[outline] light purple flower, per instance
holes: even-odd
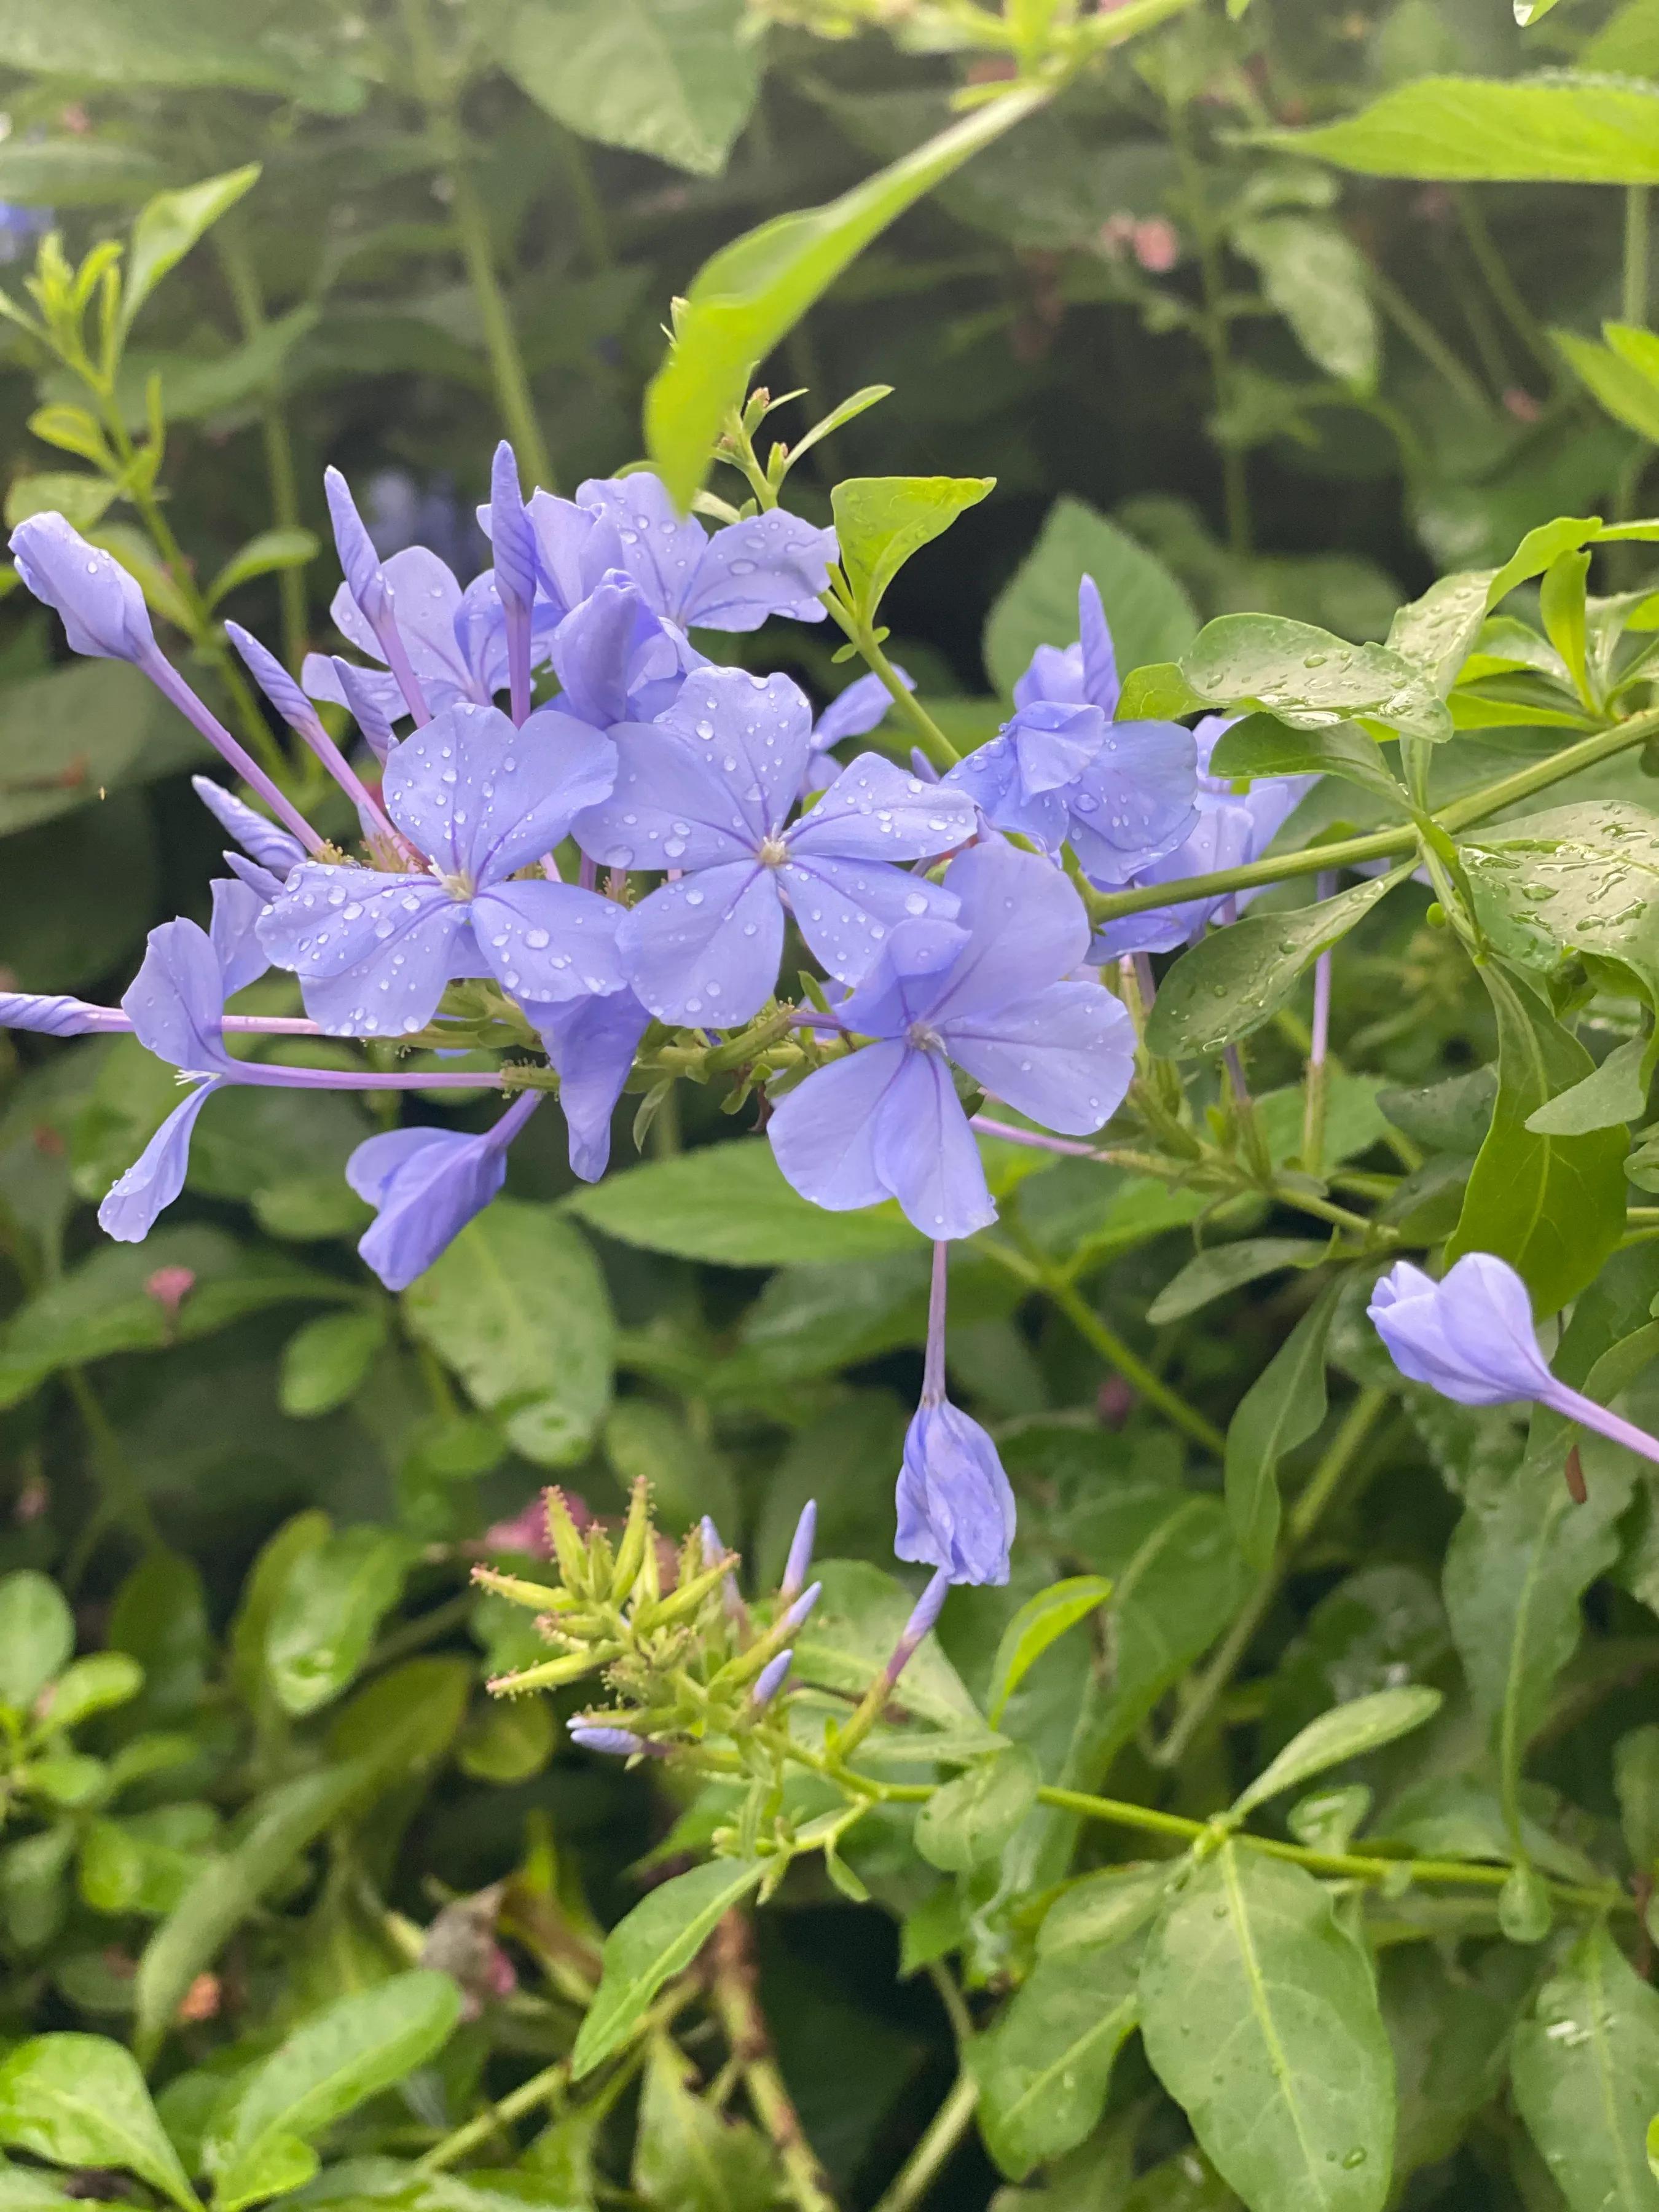
[[[787,1650],[779,1653],[767,1663],[757,1678],[750,1692],[751,1707],[758,1712],[769,1705],[783,1684],[793,1662],[793,1651]]]
[[[617,729],[618,773],[611,797],[577,821],[582,848],[605,866],[684,870],[625,916],[617,940],[630,983],[643,1003],[664,1020],[728,1026],[750,1019],[775,989],[787,905],[809,946],[833,975],[850,983],[866,973],[893,927],[908,917],[952,915],[954,898],[891,864],[945,852],[974,833],[969,805],[869,753],[850,764],[811,811],[785,827],[811,754],[811,712],[800,690],[782,675],[763,681],[737,669],[709,667],[689,675],[674,708],[659,722]]]
[[[1041,647],[1015,688],[1016,713],[1000,734],[951,769],[945,781],[971,795],[992,826],[1027,838],[1051,854],[1068,841],[1086,874],[1102,884],[1119,885],[1179,843],[1194,828],[1196,755],[1193,734],[1175,721],[1113,721],[1119,691],[1113,647],[1094,581],[1085,575],[1079,586],[1079,642],[1065,649]]]
[[[587,995],[536,1008],[535,1018],[545,1051],[559,1078],[559,1102],[567,1122],[569,1165],[581,1181],[598,1182],[609,1164],[612,1115],[633,1068],[635,1052],[653,1016],[626,986],[605,995]],[[622,909],[611,907],[619,921]]]
[[[431,861],[431,872],[389,874],[362,867],[307,865],[295,871],[261,924],[261,939],[272,962],[299,975],[308,1012],[331,1035],[398,1036],[425,1026],[451,979],[491,975],[525,1007],[621,988],[615,943],[616,908],[591,892],[543,878],[513,882],[514,873],[558,844],[576,813],[610,792],[615,754],[609,739],[555,708],[534,714],[520,730],[495,708],[454,705],[398,746],[388,763],[383,787],[386,807],[397,829]]]
[[[522,495],[516,456],[505,439],[497,445],[492,465],[490,513],[495,585],[503,615],[513,720],[521,724],[529,714],[531,693],[532,617],[537,583],[536,537]]]
[[[806,773],[804,789],[813,792],[825,788],[839,772],[840,764],[828,757],[830,748],[847,738],[867,735],[879,726],[894,703],[891,694],[879,676],[872,672],[845,688],[822,712],[813,725],[811,740],[812,757]],[[907,690],[915,691],[915,680],[900,666],[892,663],[894,672]],[[925,780],[938,781],[935,771]]]
[[[998,842],[973,848],[950,864],[944,887],[961,902],[957,924],[922,919],[896,928],[870,975],[835,1012],[842,1026],[878,1041],[817,1071],[776,1104],[768,1129],[781,1169],[798,1192],[828,1210],[852,1210],[896,1198],[912,1223],[932,1239],[966,1237],[996,1218],[974,1137],[951,1077],[952,1060],[994,1096],[1046,1127],[1079,1136],[1101,1127],[1120,1104],[1133,1071],[1133,1030],[1122,1005],[1097,983],[1066,980],[1086,952],[1089,925],[1069,881],[1042,859]]]
[[[952,1583],[1001,1584],[1008,1581],[1010,1551],[1017,1523],[1013,1495],[994,1442],[983,1427],[945,1398],[932,1403],[924,1396],[908,1428],[896,1495],[896,1556],[903,1560],[928,1564],[944,1571]]]
[[[291,834],[270,821],[208,776],[198,775],[191,777],[191,788],[224,830],[257,864],[280,881],[306,860],[305,849]]]
[[[1217,740],[1231,723],[1230,718],[1207,717],[1195,730],[1200,771],[1195,826],[1179,847],[1141,869],[1131,878],[1135,888],[1163,884],[1174,887],[1187,878],[1246,865],[1260,857],[1316,779],[1308,776],[1259,779],[1244,793],[1208,774],[1209,758]],[[1145,911],[1105,924],[1091,949],[1091,960],[1101,962],[1134,951],[1163,952],[1196,940],[1213,917],[1227,918],[1251,902],[1259,893],[1249,890],[1232,897],[1191,900]]]
[[[12,1029],[61,1037],[70,1037],[126,1029],[126,1018],[114,1011],[70,996],[0,992],[0,1029]]]
[[[469,1222],[486,1207],[503,1186],[507,1147],[540,1102],[541,1093],[527,1091],[483,1134],[474,1135],[430,1127],[401,1128],[373,1136],[356,1147],[346,1165],[346,1182],[379,1215],[357,1244],[360,1255],[389,1291],[402,1291],[423,1273]]]
[[[42,513],[27,519],[12,532],[9,545],[21,580],[34,596],[59,613],[71,650],[83,655],[118,659],[139,664],[158,650],[141,587],[108,551],[88,544],[58,513]]]
[[[573,1719],[568,1724],[568,1732],[571,1741],[584,1749],[612,1756],[629,1758],[647,1753],[665,1755],[663,1749],[627,1729]]]
[[[793,1537],[778,1594],[780,1599],[787,1603],[793,1601],[804,1588],[811,1561],[817,1535],[817,1511],[816,1501],[809,1499],[803,1508]]]
[[[702,626],[731,631],[752,631],[775,613],[815,623],[825,617],[818,596],[827,588],[829,563],[836,556],[835,534],[777,508],[708,532],[696,517],[681,518],[660,479],[643,471],[620,478],[586,481],[578,488],[577,504],[600,516],[615,529],[622,561],[653,610],[682,629]]]
[[[676,704],[685,673],[709,665],[684,636],[652,611],[631,580],[620,569],[612,571],[557,624],[548,642],[548,656],[560,683],[559,709],[608,732],[623,723],[648,723]]]
[[[1437,1283],[1410,1262],[1401,1261],[1376,1285],[1367,1312],[1401,1374],[1463,1405],[1490,1406],[1533,1400],[1659,1462],[1659,1441],[1560,1381],[1552,1373],[1536,1343],[1529,1292],[1511,1265],[1493,1255],[1477,1252],[1464,1255]]]

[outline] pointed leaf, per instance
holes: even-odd
[[[131,2172],[188,2212],[199,2212],[199,2202],[160,2121],[137,2062],[125,2047],[101,2037],[74,2033],[38,2036],[16,2046],[0,2064],[0,2143],[70,2168],[112,2167]]]
[[[573,2074],[578,2080],[629,2041],[659,1988],[693,1963],[723,1916],[757,1887],[767,1869],[765,1862],[723,1859],[696,1867],[653,1889],[605,1939],[600,1985],[582,2024],[572,2057]]]
[[[1605,1923],[1598,1922],[1585,1936],[1560,1973],[1544,1985],[1534,2017],[1518,2028],[1511,2060],[1516,2104],[1571,2212],[1659,2212],[1659,2180],[1645,2159],[1647,2131],[1659,2088],[1659,1993],[1638,1978],[1620,1951]]]
[[[1228,1426],[1224,1464],[1225,1498],[1229,1518],[1242,1554],[1255,1567],[1264,1570],[1272,1559],[1281,1516],[1277,1471],[1284,1457],[1317,1431],[1326,1414],[1325,1346],[1340,1284],[1328,1283],[1243,1397]]]
[[[1004,1630],[994,1660],[987,1714],[994,1728],[1009,1698],[1030,1668],[1055,1640],[1110,1597],[1112,1583],[1103,1577],[1085,1575],[1064,1578],[1036,1594],[1023,1604]]]
[[[978,2117],[987,2146],[1003,2173],[1018,2181],[1040,2162],[1067,2152],[1092,2132],[1103,2112],[1116,2057],[1138,2021],[1139,1947],[1097,1946],[1069,1950],[1040,1960],[993,2029],[973,2046],[973,2068],[980,2089]]]
[[[994,477],[895,477],[845,479],[833,489],[831,504],[842,564],[860,612],[872,618],[894,577],[914,553],[944,532],[960,515],[983,500],[994,485]]]
[[[1355,1698],[1330,1710],[1301,1729],[1237,1798],[1231,1810],[1241,1818],[1267,1800],[1351,1759],[1361,1757],[1423,1724],[1438,1711],[1443,1700],[1441,1692],[1424,1685],[1406,1685]]]
[[[1437,180],[1546,181],[1629,185],[1659,182],[1659,87],[1562,74],[1543,81],[1494,81],[1475,77],[1422,76],[1397,88],[1358,112],[1315,130],[1256,133],[1257,140],[1323,159],[1364,174]]]
[[[1036,1799],[1042,1777],[1034,1756],[1024,1745],[1015,1745],[972,1766],[939,1790],[922,1806],[915,1825],[915,1847],[930,1863],[947,1872],[963,1873],[994,1863]]]
[[[119,328],[124,335],[150,293],[207,231],[254,185],[261,173],[257,162],[188,187],[158,194],[143,207],[136,221],[125,272],[119,316]]]

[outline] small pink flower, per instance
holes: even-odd
[[[1175,226],[1166,217],[1156,216],[1145,219],[1134,225],[1132,243],[1136,261],[1149,273],[1162,274],[1173,270],[1180,258],[1180,238]]]
[[[1503,393],[1503,404],[1506,410],[1514,417],[1523,423],[1531,424],[1540,420],[1543,412],[1541,403],[1521,386],[1510,386]]]
[[[182,1302],[193,1288],[197,1279],[193,1270],[181,1266],[165,1266],[154,1271],[145,1281],[145,1291],[162,1310],[170,1325],[176,1322]]]

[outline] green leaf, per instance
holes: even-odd
[[[872,619],[894,578],[915,552],[942,534],[961,514],[983,500],[996,483],[994,477],[896,477],[844,479],[833,489],[831,504],[842,565],[859,612]]]
[[[1007,1701],[1036,1662],[1057,1639],[1110,1598],[1112,1585],[1103,1576],[1081,1575],[1065,1578],[1038,1592],[1021,1606],[1004,1630],[994,1660],[987,1705],[988,1719],[994,1727],[998,1723]]]
[[[1177,1865],[1170,1862],[1158,1866],[1109,1866],[1070,1881],[1044,1915],[1037,1933],[1036,1951],[1039,1960],[1079,1950],[1097,1952],[1127,1941],[1152,1918],[1179,1871]]]
[[[1100,590],[1121,674],[1178,658],[1198,631],[1198,618],[1184,587],[1154,555],[1090,506],[1068,495],[1054,502],[1036,543],[992,608],[984,633],[984,661],[995,689],[1008,696],[1039,645],[1065,647],[1078,640],[1078,588],[1083,574],[1091,574]]]
[[[199,2201],[159,2120],[137,2063],[126,2048],[100,2037],[74,2033],[40,2035],[20,2044],[0,2064],[0,2142],[65,2167],[119,2168],[149,2184],[173,2203],[199,2212]]]
[[[1328,1245],[1297,1238],[1258,1237],[1201,1249],[1177,1272],[1146,1310],[1146,1320],[1160,1328],[1201,1309],[1204,1305],[1264,1276],[1289,1267],[1302,1271],[1317,1266],[1328,1255]]]
[[[50,1694],[40,1700],[40,1723],[43,1732],[54,1733],[72,1729],[99,1712],[114,1709],[131,1702],[143,1687],[143,1672],[135,1660],[123,1651],[104,1650],[72,1662],[52,1684]]]
[[[38,514],[59,514],[82,532],[95,526],[118,495],[117,486],[105,478],[78,471],[51,471],[15,477],[5,493],[4,519],[11,528]],[[0,155],[7,149],[0,144]]]
[[[578,2080],[628,2042],[663,1984],[690,1966],[722,1917],[757,1887],[766,1869],[765,1862],[723,1859],[694,1868],[653,1889],[611,1932],[605,1941],[600,1984],[585,2018],[572,2055],[572,2074]]]
[[[682,511],[687,508],[711,465],[713,445],[728,409],[741,402],[751,368],[767,356],[862,249],[910,205],[978,150],[1045,104],[1047,91],[1021,88],[981,106],[904,157],[823,206],[775,217],[720,250],[699,270],[678,313],[670,355],[647,389],[645,410],[647,447],[654,465]]]
[[[118,326],[124,336],[153,290],[210,228],[251,189],[260,175],[260,166],[255,162],[188,187],[159,193],[142,208],[134,225],[123,286]]]
[[[1200,2146],[1246,2203],[1280,2212],[1380,2212],[1389,2195],[1394,2125],[1392,2061],[1366,1957],[1336,1924],[1329,1896],[1307,1872],[1227,1842],[1193,1874],[1154,1931],[1140,1978],[1143,2038],[1152,2067],[1188,2116]]]
[[[21,1568],[0,1580],[0,1704],[26,1712],[46,1684],[60,1673],[75,1649],[75,1626],[69,1605],[54,1583],[35,1570]]]
[[[1498,1020],[1499,1086],[1491,1125],[1469,1180],[1458,1223],[1444,1249],[1448,1266],[1468,1251],[1486,1251],[1509,1261],[1524,1277],[1539,1315],[1553,1313],[1590,1283],[1624,1235],[1626,1195],[1622,1164],[1627,1142],[1622,1129],[1601,1130],[1577,1136],[1536,1135],[1526,1125],[1537,1109],[1592,1072],[1590,1055],[1493,963],[1480,969]]]
[[[700,176],[719,175],[753,106],[759,78],[759,45],[741,36],[744,16],[739,0],[521,0],[503,15],[494,40],[501,64],[533,100],[569,129],[599,143],[651,155]]]
[[[1648,1723],[1621,1735],[1614,1747],[1614,1778],[1626,1844],[1636,1869],[1651,1873],[1659,1863],[1659,1723]]]
[[[682,1536],[706,1513],[727,1531],[741,1523],[742,1510],[731,1466],[714,1445],[692,1432],[684,1419],[660,1405],[639,1397],[628,1397],[612,1407],[604,1428],[605,1453],[624,1494],[641,1479],[649,1483],[657,1525],[671,1535]]]
[[[1252,713],[1224,732],[1212,750],[1209,774],[1224,781],[1309,774],[1332,775],[1381,795],[1404,811],[1409,806],[1404,788],[1389,769],[1376,742],[1354,723],[1342,722],[1316,731],[1293,731],[1271,715]]]
[[[319,2163],[311,2145],[329,2126],[368,2099],[397,2084],[441,2048],[460,2016],[461,1989],[448,1975],[426,1969],[396,1974],[372,1989],[344,1996],[309,2017],[244,2079],[229,2109],[219,2118],[204,2146],[204,2164],[214,2177],[217,2212],[228,2212],[298,2184],[292,2176],[303,2168],[307,2179]],[[304,2157],[292,2156],[296,2143]]]
[[[1277,1473],[1283,1458],[1316,1432],[1326,1413],[1325,1346],[1340,1284],[1328,1282],[1248,1390],[1230,1420],[1225,1444],[1224,1493],[1229,1518],[1242,1554],[1251,1565],[1263,1571],[1271,1561],[1277,1540],[1281,1510]]]
[[[264,1894],[353,1801],[374,1784],[379,1769],[367,1759],[328,1767],[278,1785],[253,1801],[243,1834],[234,1850],[208,1864],[152,1938],[140,1958],[134,1988],[140,2049],[152,2051],[159,2045],[190,1984]]]
[[[283,1346],[279,1380],[279,1401],[283,1413],[295,1419],[312,1419],[336,1410],[356,1392],[387,1340],[389,1323],[386,1309],[377,1304],[323,1316],[302,1327]]]
[[[1659,182],[1659,88],[1559,73],[1540,80],[1498,81],[1476,77],[1425,76],[1394,89],[1359,112],[1316,129],[1255,133],[1258,143],[1275,144],[1366,174],[1438,180],[1536,181],[1636,185]]]
[[[978,2118],[987,2146],[1002,2172],[1018,2181],[1042,2161],[1066,2153],[1093,2132],[1103,2110],[1115,2061],[1138,2020],[1138,1947],[1082,1947],[1040,1960],[995,2026],[972,2046],[973,2071],[980,2090]]]
[[[1605,410],[1650,442],[1659,442],[1659,380],[1639,357],[1632,358],[1627,350],[1601,344],[1567,331],[1553,329],[1549,336],[1578,378]],[[1604,325],[1604,331],[1610,337],[1616,325]]]
[[[248,20],[246,9],[232,19],[215,0],[146,0],[141,14],[125,0],[63,0],[44,10],[35,0],[0,0],[0,46],[16,71],[117,88],[124,94],[139,86],[179,87],[230,86],[295,100],[319,112],[347,114],[362,103],[364,87],[336,63],[308,60],[304,45]]]
[[[410,1329],[459,1374],[476,1405],[495,1416],[516,1449],[538,1465],[569,1465],[586,1454],[611,1400],[615,1326],[605,1280],[588,1243],[552,1206],[500,1198],[467,1225],[404,1297]]]
[[[1235,1801],[1231,1814],[1240,1818],[1273,1796],[1292,1789],[1332,1766],[1366,1754],[1420,1726],[1434,1716],[1443,1702],[1441,1692],[1423,1685],[1406,1685],[1357,1697],[1328,1711],[1301,1729]]]
[[[856,1696],[861,1695],[884,1668],[915,1607],[914,1595],[893,1577],[861,1561],[825,1560],[814,1571],[824,1586],[822,1597],[796,1641],[794,1670],[798,1680]],[[928,1635],[905,1668],[902,1702],[904,1709],[942,1730],[985,1739],[988,1731],[969,1695],[933,1634]]]
[[[1526,1126],[1531,1133],[1554,1136],[1576,1136],[1629,1124],[1644,1117],[1649,1088],[1649,1040],[1637,1036],[1619,1046],[1585,1078],[1529,1115]]]
[[[1147,1048],[1157,1054],[1183,1059],[1215,1052],[1262,1026],[1290,995],[1300,976],[1321,954],[1336,944],[1410,872],[1410,864],[1357,885],[1330,898],[1285,912],[1248,915],[1188,949],[1162,980],[1147,1026]]]
[[[1307,356],[1320,368],[1364,392],[1374,389],[1380,365],[1380,337],[1364,258],[1340,227],[1329,218],[1309,214],[1280,213],[1255,217],[1232,226],[1232,244],[1258,268],[1268,299],[1285,319]]]
[[[1180,660],[1180,672],[1196,703],[1218,709],[1254,708],[1269,713],[1293,728],[1318,730],[1355,718],[1375,720],[1401,733],[1437,741],[1451,735],[1451,716],[1423,672],[1395,653],[1376,644],[1353,645],[1312,625],[1272,615],[1226,614],[1207,623]]]
[[[1544,1985],[1534,2015],[1516,2031],[1510,2068],[1515,2098],[1527,2127],[1571,2212],[1654,2212],[1659,2206],[1659,2180],[1646,2160],[1646,2144],[1659,2076],[1659,1993],[1640,1979],[1620,1952],[1605,1923],[1598,1920],[1583,1937],[1560,1973]]]
[[[1015,1745],[972,1765],[927,1800],[918,1814],[915,1831],[916,1849],[927,1862],[946,1872],[963,1873],[994,1863],[1036,1801],[1042,1778],[1034,1755],[1024,1746]]]
[[[245,543],[215,579],[206,595],[209,608],[216,607],[222,599],[245,583],[275,572],[302,567],[315,557],[320,547],[314,533],[298,526],[267,529]]]
[[[140,1561],[118,1587],[106,1632],[110,1648],[130,1655],[143,1669],[143,1683],[138,1714],[146,1725],[172,1726],[192,1714],[205,1682],[213,1649],[202,1576],[192,1563],[177,1553],[156,1550]]]
[[[1575,550],[1603,535],[1600,518],[1560,517],[1528,531],[1510,559],[1494,573],[1487,591],[1487,608],[1494,608],[1519,584],[1542,574],[1562,552]]]
[[[167,181],[163,162],[141,147],[84,135],[36,141],[15,137],[0,146],[0,198],[10,203],[50,209],[102,205],[147,198]]]
[[[367,1656],[379,1625],[401,1595],[415,1547],[396,1530],[366,1524],[341,1531],[296,1558],[274,1605],[265,1638],[265,1667],[280,1706],[295,1717],[313,1712],[343,1692]]]
[[[1587,955],[1620,964],[1652,1004],[1659,1004],[1659,826],[1650,811],[1638,805],[1610,801],[1562,807],[1471,835],[1459,848],[1481,926],[1501,957],[1547,973],[1565,957]]]
[[[772,2149],[754,2127],[716,2109],[711,2100],[696,2094],[696,2069],[667,2034],[652,2039],[641,2100],[630,2178],[639,2202],[681,2212],[770,2212],[778,2203]]]
[[[741,1138],[629,1170],[572,1193],[564,1206],[602,1234],[625,1243],[732,1267],[763,1267],[863,1259],[921,1249],[921,1239],[893,1206],[835,1214],[808,1203],[786,1182],[765,1138]]]
[[[200,740],[136,670],[113,660],[87,660],[0,688],[0,836],[100,803],[102,793],[151,782],[202,757]],[[47,477],[23,481],[44,485],[90,480]]]
[[[1426,673],[1437,694],[1443,698],[1451,688],[1478,639],[1492,601],[1492,571],[1463,571],[1439,579],[1428,591],[1395,612],[1387,639],[1388,648]]]

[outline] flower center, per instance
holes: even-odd
[[[939,1031],[922,1020],[917,1020],[910,1024],[907,1033],[907,1041],[914,1048],[923,1051],[934,1051],[943,1053],[945,1048],[943,1037]]]
[[[789,856],[788,844],[785,839],[777,836],[769,836],[761,842],[756,855],[763,866],[775,869],[785,863]]]

